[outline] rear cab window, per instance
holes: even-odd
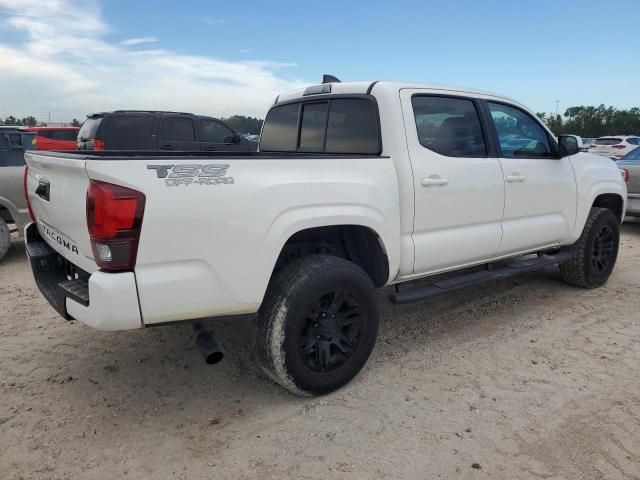
[[[269,152],[311,152],[333,154],[348,154],[379,155],[382,151],[377,106],[373,97],[367,96],[354,97],[334,95],[322,98],[311,98],[274,106],[267,114],[261,136],[260,151]]]
[[[50,133],[49,137],[53,140],[66,141],[75,141],[78,134],[78,130],[55,130],[47,132]],[[42,134],[43,132],[38,133]]]
[[[622,142],[621,138],[606,137],[604,138],[600,138],[595,141],[595,144],[598,145],[609,146],[618,144]]]

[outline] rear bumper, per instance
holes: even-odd
[[[35,223],[31,223],[25,230],[25,238],[26,250],[38,288],[54,309],[65,319],[76,319],[96,329],[109,331],[134,329],[143,327],[140,312],[134,272],[110,273],[99,271],[89,274],[81,270],[66,260],[56,252],[40,237]]]

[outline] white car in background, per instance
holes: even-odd
[[[611,136],[599,137],[590,147],[589,152],[597,155],[609,157],[615,159],[619,159],[639,146],[640,146],[640,137],[634,136],[617,135],[615,136]]]
[[[597,140],[594,138],[584,138],[583,136],[582,141],[582,147],[579,149],[583,152],[589,152],[590,146]]]

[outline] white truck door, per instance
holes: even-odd
[[[513,105],[488,101],[487,106],[497,135],[500,160],[505,178],[505,209],[502,223],[503,237],[498,254],[506,255],[559,244],[571,237],[576,217],[576,204],[577,200],[575,176],[569,158],[558,158],[552,152],[550,135],[531,114]]]
[[[501,239],[501,223],[504,206],[504,182],[499,160],[489,156],[485,134],[481,125],[477,99],[433,92],[425,89],[403,89],[400,93],[410,158],[414,176],[415,212],[413,237],[415,248],[414,274],[418,274],[448,269],[492,258],[497,252]]]

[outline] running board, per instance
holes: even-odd
[[[395,292],[388,297],[393,304],[402,304],[431,298],[474,285],[493,280],[502,279],[534,271],[561,263],[570,259],[572,254],[568,251],[563,251],[553,255],[540,255],[536,258],[522,260],[503,265],[487,264],[487,270],[466,274],[458,277],[442,280],[426,286]]]

